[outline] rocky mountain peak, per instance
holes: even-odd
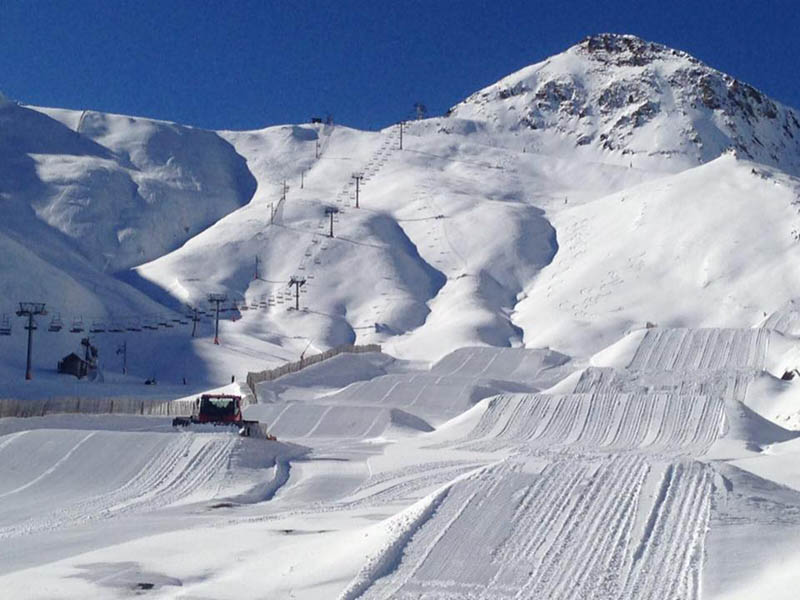
[[[562,53],[523,69],[472,95],[447,113],[456,117],[487,122],[491,126],[516,132],[555,133],[572,139],[577,146],[594,146],[601,150],[636,155],[678,157],[689,163],[706,162],[731,149],[744,157],[800,174],[800,119],[795,111],[776,102],[753,87],[706,65],[685,52],[629,35],[604,33],[588,37]]]
[[[617,66],[634,66],[641,67],[652,63],[656,60],[662,60],[670,58],[678,58],[692,62],[699,63],[695,58],[684,52],[670,48],[661,44],[646,41],[634,35],[624,34],[603,33],[586,37],[570,50],[578,53],[582,53],[594,61]]]

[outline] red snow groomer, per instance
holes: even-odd
[[[214,431],[221,427],[225,428],[236,429],[240,436],[274,440],[275,438],[267,433],[266,425],[256,421],[244,420],[241,411],[241,396],[226,394],[204,394],[196,399],[193,410],[193,414],[189,417],[175,417],[172,423],[173,427],[188,427],[194,430]]]

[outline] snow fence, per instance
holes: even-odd
[[[47,414],[79,413],[84,414],[129,414],[163,416],[187,416],[192,414],[194,400],[144,399],[140,397],[115,397],[111,398],[93,397],[78,397],[71,396],[24,400],[0,398],[0,418],[9,417],[26,417],[43,416]]]
[[[257,372],[248,372],[246,382],[253,395],[257,400],[256,385],[261,382],[274,380],[284,375],[296,372],[302,369],[330,358],[343,353],[360,353],[373,352],[380,353],[382,349],[380,345],[376,344],[359,345],[345,344],[330,349],[322,353],[310,356],[274,369]]]

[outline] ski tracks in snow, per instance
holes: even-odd
[[[505,454],[505,460],[457,480],[413,535],[404,537],[402,553],[391,573],[382,572],[358,597],[373,600],[529,599],[571,600],[662,599],[700,599],[705,538],[710,518],[715,468],[699,460],[725,429],[725,404],[743,398],[753,372],[763,366],[768,336],[762,330],[649,330],[628,369],[588,369],[573,394],[515,394],[493,397],[469,435],[430,448]]]
[[[134,477],[112,490],[60,503],[50,511],[7,526],[0,526],[0,539],[7,539],[39,532],[59,529],[91,520],[107,519],[134,512],[139,513],[151,512],[181,502],[213,498],[218,492],[225,476],[228,463],[238,438],[225,435],[208,435],[180,434],[164,436],[164,441]],[[93,436],[95,431],[85,437],[55,465],[23,487],[30,488],[63,465],[67,468],[74,468],[69,463],[70,456]]]
[[[562,460],[549,463],[541,473],[529,472],[525,463],[513,459],[456,482],[413,536],[404,535],[401,559],[397,544],[391,545],[396,569],[387,574],[383,568],[370,586],[359,585],[364,594],[347,598],[410,600],[423,597],[430,600],[487,599],[521,600],[535,598],[580,600],[591,598],[607,600],[623,598],[698,598],[702,545],[708,520],[711,485],[710,467],[688,459],[672,463],[652,463],[641,453],[626,453],[576,460]],[[662,483],[654,496],[649,485],[660,476]],[[389,559],[375,560],[385,565]]]

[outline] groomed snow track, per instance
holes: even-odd
[[[720,399],[701,396],[662,394],[580,394],[548,395],[538,394],[493,397],[480,421],[460,447],[477,451],[491,451],[511,447],[529,454],[590,454],[602,452],[640,451],[655,455],[685,454],[692,456],[702,455],[721,432],[724,416],[724,406]]]
[[[644,455],[630,453],[583,460],[565,460],[548,463],[540,473],[531,472],[525,462],[507,461],[470,479],[455,482],[430,518],[421,526],[404,549],[399,567],[387,577],[380,578],[361,597],[367,599],[453,599],[604,598],[698,598],[703,539],[709,515],[711,483],[710,468],[693,460],[664,464],[650,463]]]
[[[180,503],[212,499],[220,491],[236,444],[241,443],[236,437],[222,434],[172,434],[40,429],[11,434],[0,450],[0,541],[63,528],[94,520],[103,520],[133,513],[148,513]]]
[[[318,399],[328,405],[362,407],[365,414],[372,414],[379,406],[382,410],[399,409],[435,424],[442,423],[472,407],[478,400],[493,395],[510,386],[515,391],[538,389],[540,380],[557,377],[551,373],[567,362],[569,358],[551,350],[477,347],[460,349],[446,356],[432,367],[431,371],[406,374],[390,374],[354,383],[334,394]],[[276,425],[270,414],[265,416],[265,420]],[[279,436],[282,424],[277,422]]]
[[[359,598],[387,600],[524,599],[700,599],[705,539],[711,513],[715,476],[714,466],[699,460],[727,430],[726,409],[744,398],[749,383],[764,364],[769,332],[765,330],[685,329],[647,331],[627,369],[591,368],[584,371],[573,394],[505,394],[485,400],[485,408],[470,432],[458,439],[436,444],[432,448],[495,454],[499,462],[452,482],[401,550],[393,547],[395,569],[374,579]]]

